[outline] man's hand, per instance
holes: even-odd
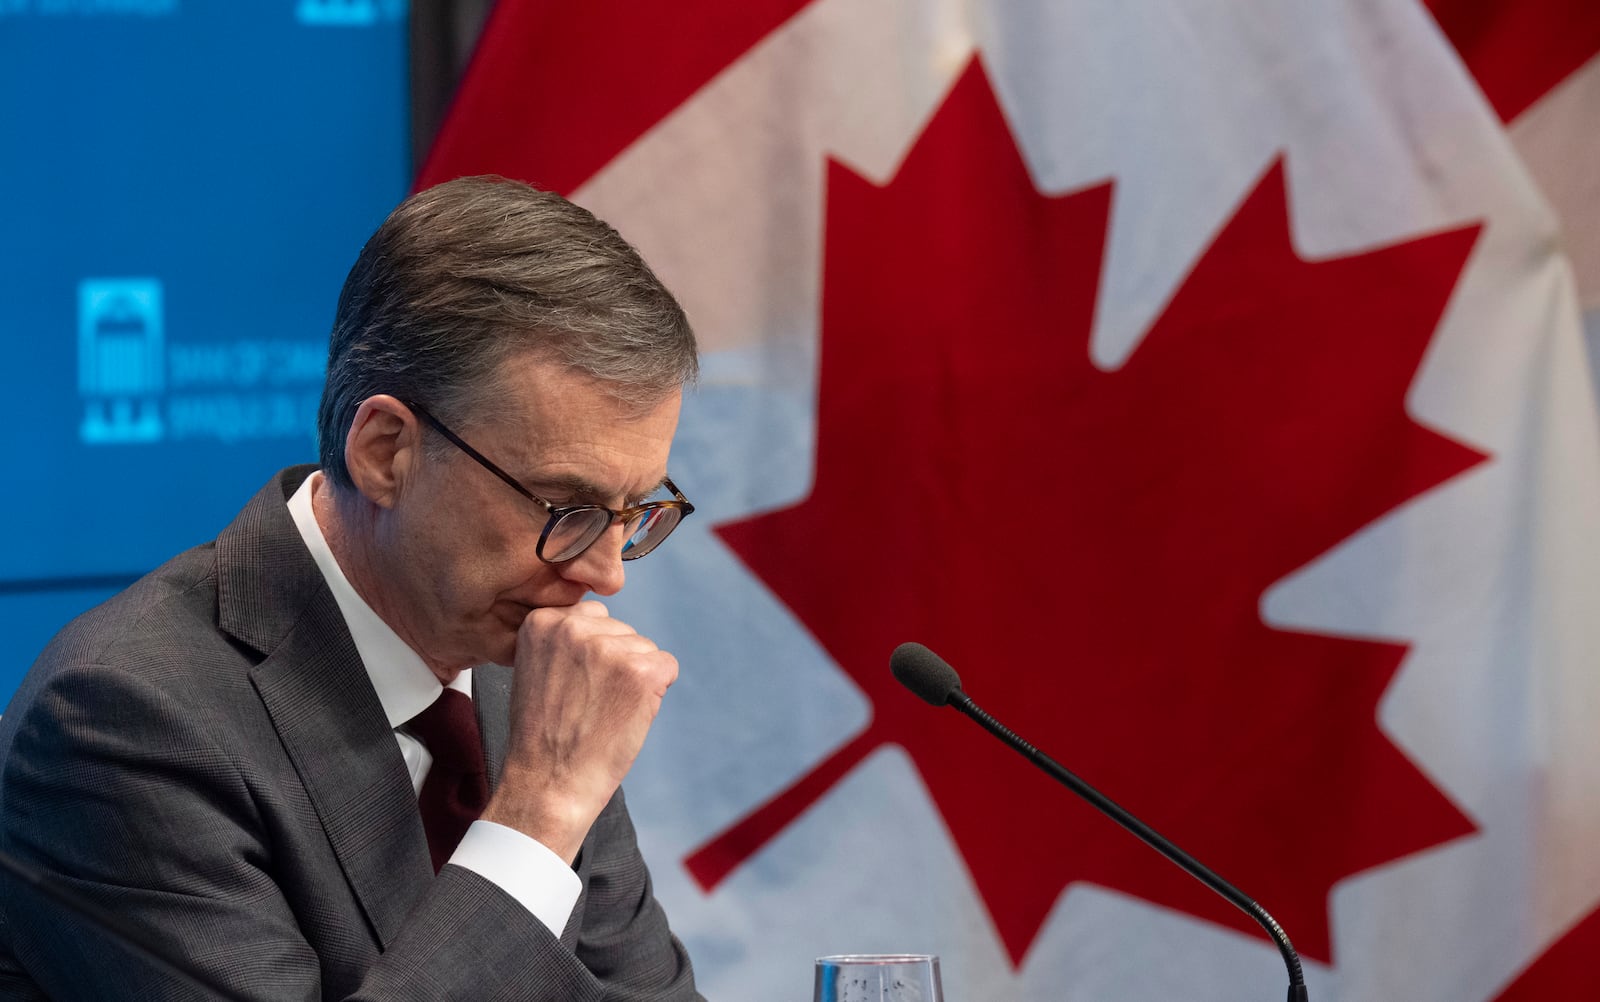
[[[599,601],[586,601],[570,607],[536,609],[523,621],[516,645],[508,753],[500,786],[481,817],[519,830],[543,843],[571,864],[595,818],[606,805],[633,764],[669,686],[677,679],[678,665],[675,657],[609,614]]]

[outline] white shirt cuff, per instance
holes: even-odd
[[[559,938],[581,893],[581,881],[569,865],[542,843],[514,829],[483,819],[472,823],[450,858],[449,862],[469,869],[505,890]]]

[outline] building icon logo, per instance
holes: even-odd
[[[85,406],[80,432],[81,441],[90,445],[158,442],[163,437],[164,427],[160,409],[165,367],[162,286],[156,279],[85,279],[78,284],[79,392]]]

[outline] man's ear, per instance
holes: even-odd
[[[364,400],[359,406],[346,437],[345,460],[348,472],[357,490],[375,505],[386,508],[393,505],[408,476],[412,474],[420,459],[422,427],[414,414],[397,399],[388,395],[375,395]]]

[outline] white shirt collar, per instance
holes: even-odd
[[[318,471],[309,476],[286,504],[295,524],[334,597],[392,729],[401,726],[431,704],[440,694],[440,683],[421,657],[397,635],[355,591],[332,553],[313,511],[312,496],[323,475]],[[463,670],[449,686],[471,696],[471,668]]]

